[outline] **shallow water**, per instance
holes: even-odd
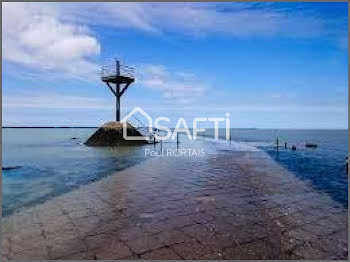
[[[299,178],[305,180],[310,181],[314,188],[330,195],[336,201],[342,204],[346,207],[348,206],[348,176],[346,170],[345,160],[348,155],[348,130],[270,130],[248,129],[231,129],[231,136],[234,141],[244,142],[244,146],[253,146],[264,150],[274,159],[283,166],[294,173]],[[318,148],[306,148],[304,144],[308,142],[316,143]],[[278,152],[276,149],[276,138],[278,137],[280,146]],[[213,130],[209,130],[206,135],[213,136]],[[294,144],[298,150],[294,151],[290,149]],[[284,142],[287,142],[287,148],[284,148]],[[222,137],[224,133],[222,129],[221,133]]]
[[[66,128],[62,129],[42,128],[38,129],[32,128],[20,129],[16,128],[2,128],[2,146],[3,150],[2,167],[20,166],[20,169],[2,170],[2,205],[3,215],[8,215],[23,207],[43,202],[57,195],[67,192],[80,186],[100,179],[115,172],[137,164],[151,157],[150,155],[145,156],[145,148],[158,153],[162,150],[177,148],[177,143],[162,143],[162,145],[127,146],[111,148],[105,147],[88,147],[83,144],[97,129],[89,128]],[[200,142],[187,147],[192,148],[200,147]],[[182,139],[180,147],[186,147],[186,140]]]
[[[3,157],[2,166],[22,166],[18,169],[3,170],[2,183],[2,201],[3,215],[8,215],[23,207],[39,203],[90,182],[96,181],[110,174],[146,160],[149,156],[145,157],[145,148],[159,152],[163,149],[188,148],[205,148],[207,154],[224,149],[243,151],[257,150],[257,147],[263,149],[279,162],[293,172],[299,177],[311,181],[315,188],[328,193],[338,202],[347,205],[347,177],[344,165],[344,161],[347,154],[347,131],[301,131],[245,130],[231,130],[233,139],[242,143],[230,143],[224,140],[214,141],[207,137],[191,142],[181,135],[181,144],[169,143],[132,147],[104,148],[88,147],[82,144],[96,129],[84,128],[58,129],[20,129],[2,128],[2,135]],[[280,148],[278,156],[272,144],[277,134],[289,143],[297,145],[298,151],[287,150]],[[319,144],[319,148],[314,150],[303,147],[304,141],[311,141]],[[206,135],[210,137],[210,129]]]
[[[143,155],[139,148],[133,147],[125,147],[116,149],[110,148],[93,148],[82,145],[86,138],[96,130],[94,129],[3,129],[2,139],[3,137],[3,166],[20,166],[22,168],[5,171],[3,171],[2,184],[3,182],[3,199],[2,203],[3,215],[8,214],[21,207],[35,203],[42,202],[51,197],[71,190],[82,184],[97,180],[113,172],[143,161]]]
[[[347,176],[345,161],[348,154],[348,146],[347,131],[315,131],[311,132],[304,131],[299,133],[298,140],[295,138],[295,134],[286,132],[283,136],[297,146],[297,150],[293,150],[281,148],[277,151],[275,147],[261,147],[265,150],[277,161],[297,175],[300,179],[305,179],[311,182],[315,189],[325,192],[331,196],[336,201],[342,204],[346,207],[348,206],[348,174]],[[310,148],[306,148],[302,141],[311,141],[319,144],[316,149]]]

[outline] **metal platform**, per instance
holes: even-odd
[[[117,84],[130,84],[134,82],[135,80],[134,72],[134,68],[128,66],[122,65],[119,66],[119,73],[118,71],[117,73],[118,69],[115,65],[110,65],[106,66],[103,66],[101,72],[101,79],[103,82],[107,82]]]

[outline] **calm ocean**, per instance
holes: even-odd
[[[144,147],[150,147],[150,144],[143,147],[99,148],[86,147],[82,143],[97,129],[89,128],[50,129],[24,129],[2,128],[2,167],[21,166],[17,169],[3,170],[2,175],[2,205],[3,215],[8,215],[22,207],[43,202],[52,197],[74,189],[81,185],[95,181],[114,172],[139,163],[146,159],[144,155]],[[232,129],[231,132],[233,140],[263,149],[272,156],[275,160],[288,169],[301,179],[309,180],[316,189],[328,193],[333,199],[347,207],[348,191],[347,175],[345,165],[345,159],[348,153],[348,147],[347,130],[330,131],[326,130],[278,130]],[[274,145],[277,135],[283,143],[287,142],[288,146],[296,145],[297,150],[293,151],[289,148],[280,148],[278,154]],[[313,142],[318,144],[318,149],[311,149],[305,148],[305,142]],[[212,136],[212,131],[208,130],[206,136]]]

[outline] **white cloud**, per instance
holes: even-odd
[[[140,84],[146,87],[154,90],[161,93],[163,97],[171,101],[184,104],[189,104],[195,101],[203,95],[204,91],[208,90],[209,87],[197,79],[194,74],[186,72],[171,72],[168,68],[163,65],[143,65],[140,69],[140,75],[138,76]]]
[[[68,3],[56,4],[55,6],[66,20],[91,25],[106,25],[119,28],[129,28],[154,33],[176,32],[181,34],[194,35],[203,35],[216,33],[227,34],[236,37],[268,36],[281,35],[291,37],[299,37],[308,38],[327,34],[333,31],[336,27],[332,25],[333,21],[328,21],[317,16],[306,10],[297,9],[287,10],[280,8],[276,8],[270,4],[262,4],[258,6],[251,3],[146,3],[136,2],[132,3],[118,2],[112,2],[108,3]]]
[[[13,96],[13,95],[9,96],[5,95],[2,99],[2,108],[27,108],[50,109],[96,109],[105,110],[114,109],[113,104],[108,100],[100,98],[89,97],[69,95],[64,95],[56,93],[50,92],[52,93],[47,93],[25,94]]]
[[[29,66],[62,71],[69,74],[87,76],[96,70],[96,65],[87,58],[99,54],[100,46],[97,39],[89,33],[86,26],[93,25],[106,25],[115,27],[130,28],[150,32],[161,32],[174,31],[191,34],[225,33],[238,37],[275,35],[280,34],[290,36],[299,36],[308,37],[321,34],[325,28],[325,21],[316,17],[284,12],[270,8],[249,8],[252,6],[237,3],[233,4],[177,3],[3,3],[3,55],[4,59]]]
[[[16,95],[5,95],[2,99],[2,105],[3,109],[71,109],[87,110],[89,109],[98,110],[106,110],[114,112],[114,101],[112,97],[109,99],[84,96],[66,95],[50,92],[45,92],[43,93],[26,94]],[[275,104],[238,103],[234,105],[228,104],[220,104],[208,102],[205,106],[200,104],[196,104],[188,105],[187,109],[190,109],[192,114],[201,114],[201,112],[252,112],[321,112],[347,112],[347,104],[341,104],[336,106],[329,104],[315,104],[307,105],[294,103],[284,104]],[[143,106],[142,107],[147,110],[157,112],[172,111],[176,111],[179,107],[170,105],[164,101],[155,104],[148,101],[142,101]],[[132,109],[140,104],[140,100],[130,99],[124,109],[127,111]],[[159,85],[156,88],[164,89],[164,85]],[[178,99],[176,96],[172,99]]]
[[[3,26],[3,38],[2,47],[3,59],[30,68],[38,69],[47,72],[61,73],[67,75],[71,78],[83,78],[90,77],[96,73],[98,69],[94,63],[89,60],[89,57],[100,54],[100,45],[96,38],[90,35],[86,28],[70,23],[60,21],[54,14],[53,10],[48,8],[44,8],[40,5],[32,5],[25,3],[3,3],[3,16],[2,20]]]
[[[174,32],[191,36],[195,35],[224,34],[239,37],[273,36],[280,35],[291,37],[313,37],[323,35],[335,35],[338,27],[330,22],[309,13],[296,10],[288,12],[282,9],[273,8],[273,5],[260,5],[257,9],[254,4],[244,3],[148,3],[107,2],[103,3],[2,3],[3,40],[2,45],[3,59],[36,70],[41,70],[55,74],[63,74],[69,78],[96,79],[99,67],[94,61],[99,58],[100,50],[100,43],[92,31],[93,26],[106,26],[119,28],[139,30],[148,33],[163,34]],[[347,47],[347,32],[336,37],[341,46]]]
[[[279,99],[283,96],[282,95],[281,93],[272,93],[271,96],[271,98],[275,99]]]

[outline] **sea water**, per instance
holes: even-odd
[[[2,171],[2,210],[4,217],[24,207],[43,202],[53,197],[74,189],[84,184],[96,181],[106,176],[146,160],[145,149],[176,148],[178,143],[164,143],[155,146],[151,145],[112,148],[104,147],[88,147],[83,144],[90,135],[94,133],[97,129],[90,128],[2,128],[2,167],[20,166],[20,168]],[[234,150],[250,150],[258,148],[266,151],[273,158],[300,178],[310,181],[315,188],[328,194],[335,200],[347,207],[347,176],[345,166],[345,159],[348,153],[347,130],[328,131],[324,130],[313,131],[291,130],[263,130],[231,129],[232,140],[240,143],[231,144],[226,140],[215,141]],[[212,144],[213,130],[208,130],[197,142],[189,144],[184,135],[181,139],[180,147],[201,149],[205,145]],[[277,152],[275,142],[277,135],[282,143],[287,140],[288,146],[287,150],[281,147]],[[318,148],[314,149],[305,148],[305,142],[313,142],[318,144]],[[291,150],[291,145],[296,145],[297,151]]]
[[[231,129],[231,140],[241,142],[245,145],[255,147],[265,151],[277,162],[292,172],[300,179],[309,181],[315,189],[326,193],[331,196],[334,200],[340,203],[346,208],[348,205],[348,176],[346,166],[346,158],[348,155],[348,130],[285,130],[249,129]],[[317,144],[317,148],[307,148],[305,143],[313,143]],[[206,131],[207,136],[213,136],[213,130]],[[224,138],[224,130],[220,130],[220,136]],[[279,146],[277,151],[277,138],[279,142]],[[294,145],[297,150],[291,150]],[[285,149],[285,143],[287,143],[287,147]]]

